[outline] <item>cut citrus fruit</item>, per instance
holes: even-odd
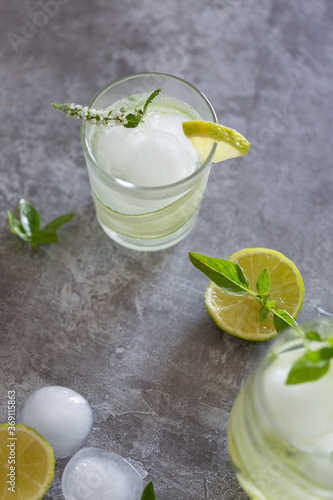
[[[50,486],[54,472],[54,456],[52,448],[45,439],[32,428],[19,424],[15,425],[15,433],[7,423],[0,425],[0,496],[1,500],[38,500],[43,498]]]
[[[193,146],[197,151],[201,160],[204,161],[210,153],[214,143],[218,143],[212,159],[213,162],[218,162],[246,154],[250,147],[250,142],[238,132],[222,125],[212,122],[197,120],[193,120],[191,121],[186,121],[182,123],[184,134],[190,139]]]
[[[304,287],[302,278],[295,264],[282,254],[274,250],[262,248],[249,248],[234,253],[228,258],[240,265],[248,279],[252,290],[256,291],[256,282],[260,272],[267,268],[270,275],[270,300],[276,300],[275,310],[282,309],[287,311],[295,320],[301,308],[304,300]],[[249,340],[261,341],[270,339],[278,334],[273,323],[273,316],[271,312],[264,321],[259,322],[259,315],[260,303],[248,293],[241,296],[230,295],[219,287],[211,280],[205,292],[205,304],[209,313],[220,328],[233,335]]]

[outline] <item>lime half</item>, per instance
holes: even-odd
[[[252,290],[256,290],[256,282],[260,272],[267,268],[270,274],[270,298],[276,301],[275,309],[285,309],[295,320],[301,308],[304,300],[304,287],[302,278],[295,264],[281,253],[274,250],[262,248],[248,248],[232,254],[229,258],[240,265],[248,279]],[[211,280],[205,292],[205,304],[209,313],[220,328],[229,333],[244,339],[260,341],[270,339],[278,334],[273,323],[273,316],[271,312],[263,322],[259,322],[259,315],[260,303],[250,294],[239,296],[230,295],[219,287]]]
[[[32,428],[19,424],[15,425],[15,431],[12,431],[13,427],[9,427],[7,423],[0,425],[0,496],[1,500],[39,500],[43,498],[50,486],[54,472],[54,456],[52,448],[44,438]]]

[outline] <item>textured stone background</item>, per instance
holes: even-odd
[[[1,136],[0,287],[0,421],[6,421],[7,390],[15,388],[19,407],[29,393],[47,384],[57,384],[71,387],[87,398],[94,411],[94,429],[86,444],[109,449],[131,459],[155,481],[158,500],[242,500],[248,497],[239,488],[229,463],[226,442],[228,416],[236,394],[270,344],[249,343],[220,332],[205,310],[203,295],[207,281],[190,263],[186,254],[190,250],[226,257],[240,248],[258,246],[278,249],[296,262],[305,280],[306,298],[300,319],[318,316],[317,305],[332,312],[333,187],[332,158],[333,5],[331,0],[205,0],[162,0],[52,0],[53,11],[41,17],[41,4],[46,8],[47,1],[13,0],[0,4],[0,132]],[[239,130],[253,142],[249,156],[213,168],[197,226],[187,239],[172,249],[155,254],[137,253],[121,248],[108,239],[95,220],[87,173],[80,145],[79,124],[50,108],[51,101],[87,103],[104,84],[124,75],[144,71],[162,71],[182,77],[197,85],[211,100],[221,122]],[[59,231],[60,243],[42,246],[36,255],[29,246],[10,233],[6,210],[15,208],[20,198],[25,196],[40,209],[44,223],[65,212],[75,211],[77,216]],[[67,460],[57,461],[55,478],[46,499],[61,499],[60,478]],[[40,26],[33,31],[29,21]]]

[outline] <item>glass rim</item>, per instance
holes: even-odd
[[[170,190],[176,190],[185,186],[190,183],[202,174],[210,165],[218,143],[214,143],[208,156],[202,163],[198,169],[188,176],[174,183],[158,186],[140,186],[111,175],[103,170],[98,164],[97,160],[93,154],[88,141],[87,128],[87,122],[83,122],[81,126],[81,141],[84,152],[87,156],[94,167],[102,178],[107,184],[111,182],[118,190],[125,192],[134,192],[138,194],[146,195],[167,192]],[[97,99],[110,89],[123,82],[132,79],[153,76],[162,77],[174,80],[186,86],[196,93],[204,101],[211,113],[214,123],[217,123],[217,117],[215,111],[207,97],[193,85],[185,80],[176,76],[170,74],[157,72],[145,72],[141,73],[137,73],[122,77],[107,84],[90,100],[89,107],[93,107]]]

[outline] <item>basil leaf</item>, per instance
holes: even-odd
[[[317,331],[309,331],[304,335],[310,340],[320,341],[321,339],[321,337]]]
[[[236,263],[227,259],[210,257],[196,252],[190,252],[189,257],[193,265],[196,267],[206,275],[220,287],[230,294],[238,296],[246,294],[249,290],[249,282],[240,266]]]
[[[143,491],[141,498],[141,500],[156,500],[156,497],[154,489],[153,483],[151,480],[146,486]]]
[[[34,245],[45,243],[58,242],[58,236],[56,232],[57,231],[52,230],[42,229],[36,233],[31,237],[29,241]]]
[[[261,295],[265,295],[269,292],[270,284],[270,276],[269,272],[267,268],[265,268],[259,275],[257,280],[256,287],[257,292]]]
[[[35,207],[26,199],[21,199],[18,205],[21,223],[27,235],[31,237],[38,230],[40,226],[40,219],[39,214]]]
[[[12,212],[9,210],[7,211],[10,223],[11,231],[15,234],[16,234],[24,240],[29,242],[29,237],[24,230],[24,229],[21,223],[14,217]]]
[[[310,353],[306,353],[305,355],[296,360],[289,373],[285,384],[295,384],[313,381],[317,380],[323,376],[328,371],[329,367],[329,361],[326,359],[320,359],[314,360]]]
[[[75,215],[76,214],[70,213],[58,217],[46,225],[43,229],[44,230],[50,230],[55,231],[64,224],[70,221]]]
[[[321,359],[329,360],[329,359],[333,358],[333,347],[325,347],[321,349],[318,351],[314,351],[318,353]]]
[[[265,305],[262,305],[259,311],[259,319],[260,323],[264,321],[267,317],[270,311],[269,310]]]
[[[295,324],[295,322],[291,315],[287,312],[283,310],[280,309],[274,312],[274,317],[273,322],[277,332],[279,332],[286,328]]]

